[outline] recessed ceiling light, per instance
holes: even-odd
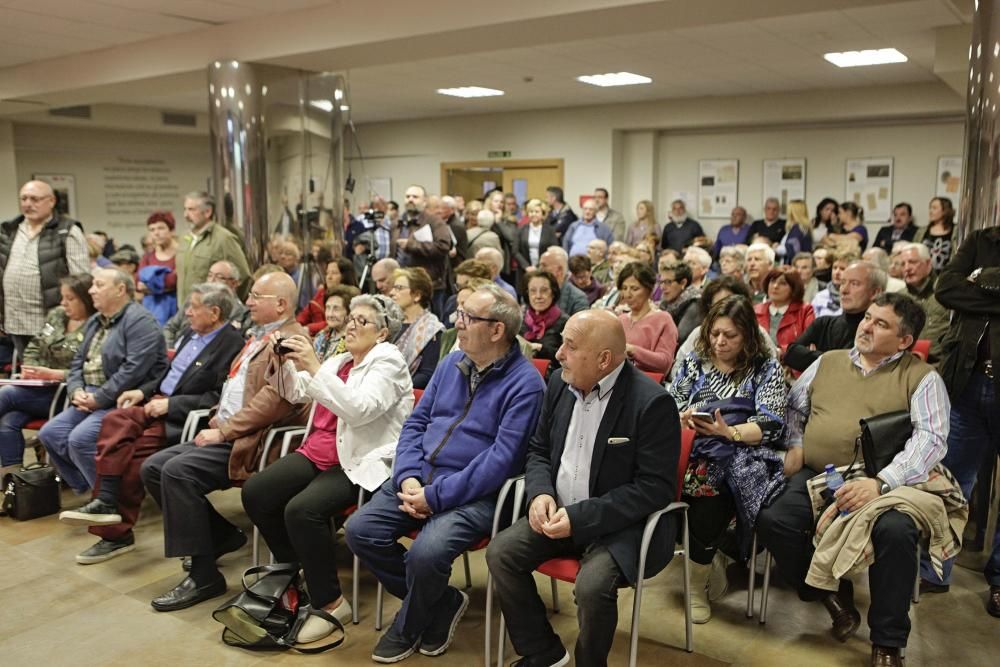
[[[895,48],[885,48],[868,50],[825,53],[824,59],[839,67],[855,67],[906,62],[909,59]]]
[[[628,72],[618,72],[616,73],[610,73],[591,75],[586,75],[577,77],[578,81],[592,85],[603,87],[622,86],[631,85],[648,84],[652,82],[652,78]]]
[[[500,90],[476,86],[465,86],[463,87],[447,88],[437,89],[437,93],[450,96],[465,98],[470,98],[496,96],[501,96],[505,94],[504,91]]]

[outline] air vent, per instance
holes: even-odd
[[[51,109],[49,110],[49,114],[53,116],[84,119],[90,119],[92,116],[92,111],[90,106],[73,106],[71,107],[67,107]]]
[[[162,124],[170,126],[192,127],[192,128],[197,126],[197,118],[195,114],[191,114],[172,112],[161,112]]]

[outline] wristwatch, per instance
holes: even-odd
[[[975,283],[977,282],[979,276],[983,270],[983,267],[978,267],[969,274],[968,279],[970,282]]]
[[[742,436],[739,430],[733,425],[730,432],[730,439],[735,442],[742,442]]]
[[[879,478],[875,478],[879,483],[879,495],[881,496],[886,494],[890,492],[891,488],[889,484]]]

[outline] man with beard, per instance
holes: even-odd
[[[665,226],[661,238],[661,249],[672,249],[682,254],[684,249],[692,243],[695,238],[704,235],[703,229],[697,221],[689,217],[683,200],[678,199],[672,202],[668,221]]]
[[[399,225],[393,228],[391,245],[392,253],[402,267],[423,267],[431,277],[434,290],[432,298],[433,311],[440,317],[443,313],[446,294],[446,280],[452,236],[448,226],[432,211],[427,208],[427,197],[425,189],[419,185],[411,185],[405,192],[405,212]]]

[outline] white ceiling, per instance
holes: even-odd
[[[913,0],[798,2],[743,0],[739,16],[713,15],[705,3],[721,8],[724,0],[667,0],[619,8],[618,13],[643,12],[654,20],[626,26],[593,22],[603,16],[595,10],[554,16],[549,24],[504,13],[504,23],[402,39],[371,40],[348,50],[306,52],[261,60],[317,70],[336,70],[344,63],[357,64],[347,70],[354,120],[361,122],[677,98],[830,89],[832,105],[858,103],[836,97],[839,88],[933,82],[938,80],[934,70],[937,31],[967,24],[971,0]],[[9,27],[0,46],[0,73],[21,63],[132,43],[140,54],[143,41],[151,40],[147,57],[155,59],[164,36],[203,31],[210,40],[214,24],[292,20],[290,12],[327,11],[332,2],[321,0],[73,0],[34,0],[27,2],[0,1],[0,24]],[[207,98],[203,68],[94,87],[31,96],[48,104],[136,104],[174,110],[205,111]],[[821,58],[827,51],[896,47],[911,59],[907,63],[866,68],[838,69]],[[653,77],[651,85],[604,89],[575,82],[575,76],[623,70]],[[437,95],[436,88],[477,84],[505,90],[506,96],[465,100]],[[373,10],[386,3],[370,0],[365,5]],[[420,9],[433,13],[436,4],[426,3]],[[692,19],[700,5],[703,19]]]

